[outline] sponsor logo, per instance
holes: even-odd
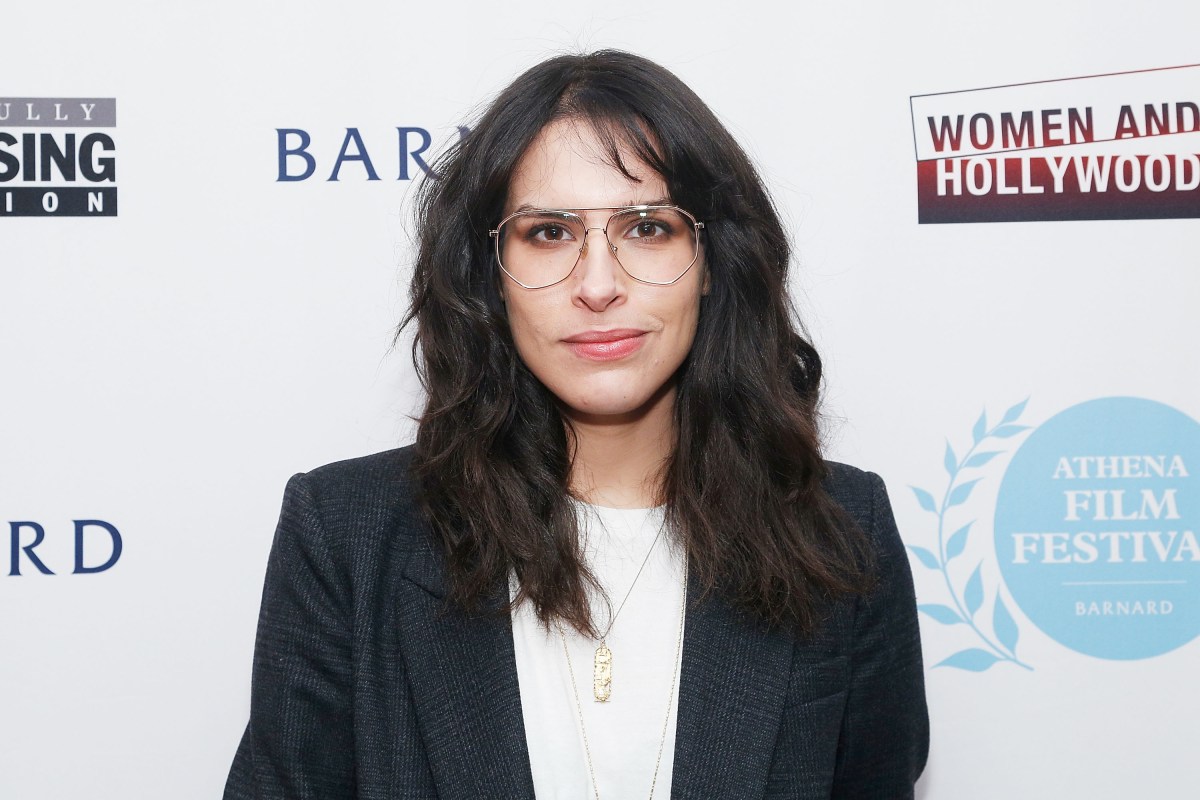
[[[110,523],[99,519],[72,520],[74,537],[72,574],[90,574],[104,572],[116,565],[123,553],[123,539],[118,529]],[[7,575],[13,577],[28,575],[59,575],[66,568],[52,562],[50,557],[39,549],[48,543],[46,529],[41,523],[27,521],[9,521],[10,537],[10,563]]]
[[[0,216],[117,216],[116,145],[110,132],[95,129],[111,129],[116,127],[116,101],[112,98],[0,98]]]
[[[1083,654],[1108,659],[1140,659],[1160,655],[1188,643],[1200,633],[1200,544],[1195,533],[1200,516],[1200,477],[1192,471],[1200,466],[1200,424],[1174,408],[1146,399],[1119,397],[1093,400],[1068,408],[1036,427],[1013,456],[1000,485],[994,524],[995,546],[1000,571],[1011,597],[1031,622],[1056,641]]]
[[[1190,218],[1200,215],[1200,64],[913,96],[910,104],[916,153],[919,223]]]
[[[347,178],[371,181],[382,181],[378,165],[387,167],[384,174],[399,181],[408,181],[423,175],[434,175],[427,153],[433,143],[433,135],[424,127],[396,127],[389,135],[364,137],[359,128],[350,127],[336,137],[316,142],[312,133],[302,128],[276,128],[277,182],[303,182],[314,178],[334,182]],[[471,132],[467,127],[457,126],[457,137],[460,141]]]
[[[937,518],[935,533],[925,545],[908,548],[922,567],[941,574],[939,601],[919,604],[919,612],[942,625],[961,626],[971,645],[934,664],[979,672],[1001,663],[1030,668],[1018,655],[1019,630],[1009,602],[1053,641],[1082,654],[1102,659],[1129,660],[1161,656],[1200,636],[1200,543],[1195,532],[1200,511],[1200,479],[1193,471],[1200,458],[1200,423],[1168,405],[1142,398],[1112,397],[1091,400],[1065,409],[1034,428],[1020,422],[1026,402],[1010,407],[994,425],[983,412],[973,428],[970,443],[960,454],[948,440],[943,462],[949,479],[940,497],[920,487],[911,487],[921,508]],[[993,512],[969,508],[974,489],[991,476],[998,458],[1023,436],[1002,475]],[[993,517],[994,571],[980,547],[987,515]]]

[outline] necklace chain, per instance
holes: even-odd
[[[650,789],[649,798],[653,799],[672,708],[673,708],[679,674],[686,607],[688,566],[685,555],[683,577],[683,591],[680,606],[680,616],[671,687],[669,692],[668,703]],[[599,792],[588,740],[576,681],[564,631],[560,623],[556,623],[561,639],[570,677],[589,773],[591,777],[595,800],[600,800]]]
[[[600,637],[600,641],[604,643],[615,622],[642,573],[662,534],[665,527],[665,518],[660,525],[658,531],[621,603],[611,617],[608,625]],[[611,535],[598,511],[596,517],[607,534]]]

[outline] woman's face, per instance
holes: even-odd
[[[673,376],[691,348],[696,331],[706,272],[701,252],[696,264],[673,285],[646,285],[628,276],[606,245],[602,231],[612,211],[579,212],[590,229],[586,250],[567,279],[546,288],[526,289],[501,273],[502,291],[516,349],[527,367],[562,403],[568,416],[579,421],[608,422],[635,419],[652,406],[661,407],[674,396]],[[545,127],[518,163],[508,192],[505,215],[524,208],[551,209],[605,208],[671,202],[663,178],[641,162],[630,151],[622,149],[622,161],[637,180],[631,180],[606,162],[603,148],[589,124],[563,120]]]

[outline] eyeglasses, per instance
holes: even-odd
[[[674,205],[641,205],[637,206],[564,209],[541,209],[518,211],[506,217],[489,234],[495,241],[495,250],[501,271],[525,289],[545,288],[564,281],[587,253],[589,233],[599,230],[620,267],[635,281],[653,285],[670,285],[676,283],[692,268],[698,258],[700,230],[705,226],[688,212]],[[604,227],[588,227],[579,212],[613,210]]]

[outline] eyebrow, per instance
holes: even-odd
[[[673,205],[673,202],[668,198],[656,198],[647,201],[637,202],[627,202],[622,205],[599,207],[593,208],[604,210],[643,206]],[[557,208],[553,209],[542,206],[537,206],[526,203],[515,208],[512,213],[541,210],[572,211],[589,209],[581,207],[577,207]]]

